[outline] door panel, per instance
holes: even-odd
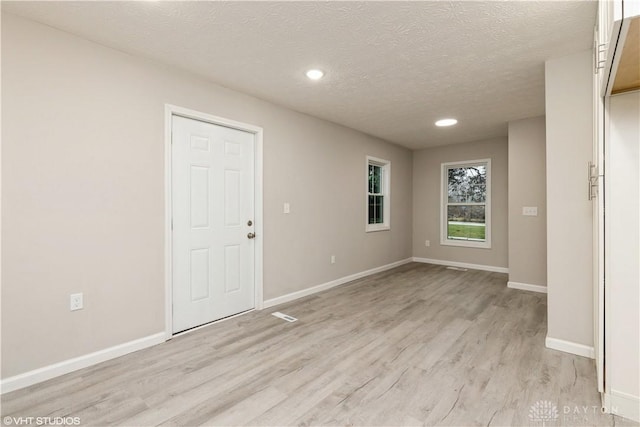
[[[248,233],[254,232],[254,225],[248,226],[248,220],[254,221],[254,138],[252,134],[238,130],[182,117],[174,116],[172,120],[172,217],[173,221],[172,242],[173,275],[172,279],[173,315],[173,333],[178,332],[254,308],[255,304],[254,261],[254,241],[248,238]]]

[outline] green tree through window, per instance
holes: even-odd
[[[380,224],[384,222],[384,197],[382,190],[383,170],[381,166],[369,164],[369,176],[368,215],[368,224]]]
[[[478,161],[443,165],[443,178],[446,192],[443,202],[443,215],[445,219],[443,234],[444,244],[457,244],[467,246],[466,241],[475,246],[482,245],[488,241],[488,215],[489,161]]]
[[[367,232],[381,231],[390,229],[390,190],[391,162],[383,159],[367,156],[367,183],[366,208],[367,220],[365,230]]]

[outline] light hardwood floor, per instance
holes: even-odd
[[[78,416],[83,425],[270,425],[454,425],[542,425],[542,418],[531,419],[530,407],[542,400],[557,407],[558,419],[547,419],[545,425],[632,425],[621,418],[601,414],[593,360],[545,349],[546,317],[546,295],[506,288],[507,275],[471,270],[463,272],[426,264],[410,264],[270,309],[223,321],[175,338],[166,343],[2,396],[2,416]],[[300,319],[291,324],[270,315],[277,310]]]

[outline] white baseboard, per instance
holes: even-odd
[[[412,257],[399,261],[347,276],[302,290],[294,292],[270,299],[263,302],[263,308],[268,308],[320,292],[367,276],[388,270],[408,263],[412,262]]]
[[[603,404],[605,412],[613,414],[638,422],[640,422],[640,397],[612,389],[610,393],[605,393],[604,395]]]
[[[543,293],[547,293],[547,287],[545,286],[530,284],[518,282],[508,281],[507,286],[509,288],[528,291]]]
[[[432,264],[472,269],[486,271],[502,273],[507,273],[509,272],[508,268],[504,267],[489,266],[485,265],[465,263],[461,262],[443,260],[429,259],[427,258],[413,257],[413,262],[425,263]]]
[[[640,396],[635,396],[631,394],[612,389],[610,393],[604,393],[603,405],[606,413],[618,415],[625,418],[638,422],[640,422]]]
[[[595,359],[595,354],[594,347],[572,342],[547,336],[545,342],[545,346],[550,349],[561,351],[593,359]]]
[[[146,348],[165,342],[165,331],[155,334],[78,357],[33,370],[28,372],[4,379],[0,381],[0,393],[2,394],[23,388],[65,374],[90,366],[112,359]]]

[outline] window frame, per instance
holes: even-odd
[[[390,184],[391,178],[391,161],[371,156],[366,156],[365,171],[365,183],[366,187],[365,196],[365,232],[369,232],[386,231],[391,229],[390,225],[391,207],[391,188]],[[373,194],[369,192],[369,166],[371,165],[381,167],[382,177],[381,194],[383,198],[383,222],[376,224],[369,224],[369,196]]]
[[[492,233],[491,222],[491,158],[474,160],[450,162],[441,163],[441,194],[440,203],[441,207],[440,228],[440,244],[446,246],[451,246],[475,248],[491,249],[492,245],[491,240]],[[485,241],[475,241],[448,239],[448,208],[449,204],[448,197],[448,170],[456,168],[475,166],[482,166],[486,166],[486,196],[484,204],[485,208]],[[482,205],[482,203],[469,203],[469,205]]]

